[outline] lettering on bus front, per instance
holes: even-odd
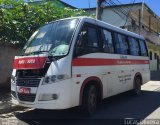
[[[35,59],[29,59],[27,60],[19,60],[18,64],[27,64],[25,63],[30,64],[31,64],[35,63]]]

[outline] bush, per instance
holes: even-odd
[[[85,14],[83,10],[73,9],[65,7],[59,6],[58,3],[59,5],[58,1],[42,1],[41,4],[32,4],[26,3],[22,0],[1,0],[0,3],[1,6],[0,11],[0,44],[4,44],[18,46],[23,46],[29,38],[34,31],[38,28],[42,26],[46,23],[59,19],[68,17],[84,15]]]

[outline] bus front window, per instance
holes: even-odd
[[[28,41],[23,50],[23,55],[28,54],[38,53],[43,52],[49,52],[51,55],[56,56],[66,55],[68,53],[71,40],[74,31],[77,25],[78,21],[78,19],[66,19],[68,20],[63,20],[51,23],[44,26],[37,30],[31,37]]]

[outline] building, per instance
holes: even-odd
[[[144,36],[147,42],[147,45],[149,49],[150,62],[150,66],[151,70],[159,70],[160,68],[160,17],[159,17],[144,3],[137,3],[133,4],[127,4],[115,5],[105,6],[102,15],[102,20],[113,25],[117,26]],[[84,9],[90,14],[95,14],[96,8],[91,8],[89,9]]]

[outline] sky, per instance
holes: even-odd
[[[90,7],[95,7],[96,5],[96,1],[98,0],[62,0],[62,1],[67,3],[78,8],[89,8],[89,4],[90,2]],[[160,0],[135,0],[135,3],[144,1],[151,9],[154,13],[155,12],[160,18]],[[119,1],[124,4],[131,3],[133,3],[134,0],[118,0]],[[117,3],[117,0],[116,0],[112,0],[116,3]]]

